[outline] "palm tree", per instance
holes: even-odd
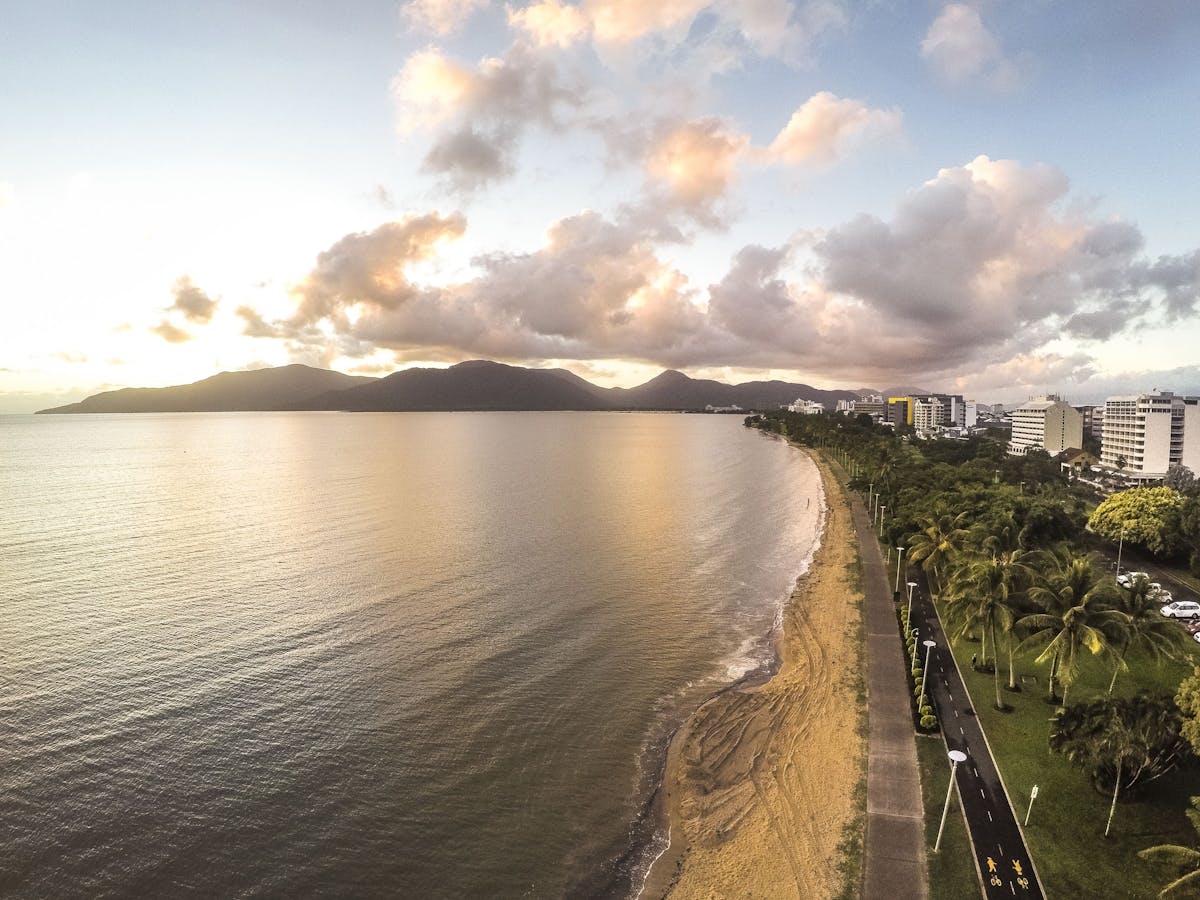
[[[919,563],[929,580],[930,588],[935,594],[940,594],[944,577],[960,552],[968,534],[966,526],[967,513],[962,512],[952,517],[944,508],[939,506],[935,511],[935,515],[924,519],[920,523],[920,530],[906,537],[909,563]]]
[[[1125,660],[1130,649],[1139,648],[1158,663],[1165,659],[1178,659],[1187,645],[1186,633],[1174,621],[1160,614],[1157,601],[1149,595],[1149,578],[1139,575],[1128,590],[1117,592],[1113,607],[1126,615],[1127,619],[1116,622],[1107,635],[1115,657],[1114,672],[1107,692],[1111,695],[1118,673],[1128,668]]]
[[[1009,687],[1015,689],[1014,646],[1012,634],[1026,585],[1032,576],[1030,552],[1015,550],[1002,553],[990,559],[978,558],[963,565],[955,578],[946,606],[948,622],[957,627],[955,637],[967,636],[976,626],[981,627],[983,640],[983,657],[986,665],[989,639],[994,657],[993,674],[996,709],[1007,709],[1000,695],[998,656],[999,652],[998,633],[1008,636],[1009,668]]]
[[[1150,862],[1167,864],[1175,867],[1181,874],[1163,888],[1158,895],[1162,898],[1180,898],[1200,894],[1200,849],[1178,845],[1157,845],[1138,852],[1140,857]],[[1186,814],[1196,833],[1200,845],[1200,797],[1192,797],[1191,807]]]
[[[1140,694],[1132,698],[1098,700],[1061,710],[1054,720],[1050,737],[1050,750],[1064,754],[1070,762],[1090,769],[1092,781],[1097,787],[1106,789],[1112,782],[1112,798],[1104,836],[1109,835],[1121,789],[1157,779],[1176,768],[1188,747],[1181,733],[1181,714],[1169,695],[1154,697]]]
[[[1048,698],[1054,699],[1055,679],[1064,680],[1061,676],[1064,649],[1078,650],[1079,646],[1072,642],[1056,641],[1050,630],[1060,634],[1066,625],[1066,617],[1079,607],[1086,606],[1098,595],[1104,593],[1107,583],[1092,565],[1089,557],[1075,552],[1064,544],[1052,552],[1037,554],[1048,572],[1042,579],[1042,583],[1031,586],[1027,596],[1041,609],[1041,613],[1027,616],[1017,621],[1017,626],[1030,634],[1021,647],[1049,645],[1036,661],[1040,663],[1050,660]],[[1072,627],[1087,624],[1087,617],[1075,612],[1071,617]],[[1092,641],[1087,647],[1095,654],[1107,646],[1102,633],[1100,645]],[[1072,655],[1070,680],[1077,674],[1078,657]],[[1102,603],[1092,609],[1098,613]],[[1110,622],[1115,617],[1109,617],[1103,621]]]
[[[1079,676],[1084,651],[1097,655],[1112,652],[1106,633],[1118,627],[1125,614],[1117,610],[1105,609],[1091,598],[1086,597],[1081,603],[1066,610],[1059,615],[1043,613],[1026,616],[1017,622],[1019,626],[1028,630],[1031,634],[1021,645],[1021,649],[1044,648],[1034,662],[1041,664],[1056,659],[1058,668],[1057,677],[1063,688],[1062,704],[1066,705],[1070,688]]]

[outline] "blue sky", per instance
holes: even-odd
[[[834,388],[907,383],[961,391],[982,401],[1017,400],[1051,389],[1083,403],[1114,392],[1159,387],[1200,393],[1194,346],[1200,337],[1200,181],[1193,172],[1200,139],[1200,8],[1188,2],[941,2],[545,0],[504,5],[475,0],[417,0],[407,3],[49,3],[9,5],[0,35],[0,296],[7,324],[0,336],[0,411],[25,411],[111,387],[189,382],[219,371],[300,361],[369,375],[484,356],[526,365],[563,365],[604,384],[635,384],[667,366],[732,381],[775,376]]]

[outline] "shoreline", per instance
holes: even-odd
[[[816,553],[784,606],[782,627],[774,632],[775,664],[748,675],[708,696],[670,737],[663,775],[654,804],[660,831],[669,841],[652,863],[637,897],[652,900],[718,896],[825,897],[835,892],[842,876],[838,866],[844,833],[860,811],[853,795],[865,775],[866,741],[860,730],[861,704],[855,683],[862,672],[860,591],[848,567],[858,559],[846,496],[824,460],[809,452],[820,474],[826,507]]]

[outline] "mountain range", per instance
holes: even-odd
[[[162,388],[129,388],[96,394],[74,404],[38,411],[42,414],[161,412],[325,410],[338,411],[603,410],[702,410],[706,407],[775,408],[799,399],[814,400],[832,409],[838,400],[858,398],[858,391],[822,390],[805,384],[769,380],[732,385],[712,380],[695,379],[671,369],[634,388],[602,388],[564,369],[530,369],[477,359],[445,368],[411,368],[381,378],[359,377],[301,365],[222,373],[194,383]]]

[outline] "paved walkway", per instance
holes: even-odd
[[[925,857],[923,811],[914,733],[911,719],[905,659],[893,608],[892,587],[863,500],[847,490],[851,505],[852,518],[859,540],[865,598],[864,613],[868,667],[868,729],[867,823],[865,839],[863,897],[867,900],[923,900],[928,896]]]

